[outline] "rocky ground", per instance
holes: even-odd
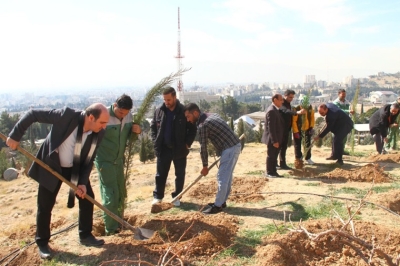
[[[183,196],[181,207],[177,208],[166,204],[164,210],[151,214],[152,191],[154,184],[155,162],[143,164],[135,157],[128,187],[128,203],[124,219],[131,225],[157,231],[151,239],[143,241],[134,239],[132,231],[127,229],[116,235],[105,236],[100,212],[96,207],[94,233],[105,240],[106,244],[98,249],[79,245],[76,223],[79,209],[68,209],[66,205],[68,188],[63,185],[53,212],[51,247],[55,254],[51,261],[42,261],[38,258],[36,245],[32,243],[35,231],[36,202],[37,184],[29,178],[21,174],[16,181],[0,181],[0,194],[2,225],[0,229],[0,264],[5,265],[188,265],[367,265],[363,258],[371,256],[373,265],[390,265],[388,261],[397,257],[400,252],[400,215],[399,169],[400,153],[375,155],[373,146],[356,146],[357,156],[345,156],[345,165],[339,168],[331,161],[324,160],[331,153],[327,147],[313,148],[312,158],[317,164],[299,169],[277,171],[285,178],[270,179],[264,178],[266,149],[264,144],[247,144],[240,157],[235,171],[231,195],[224,212],[213,215],[204,215],[199,211],[215,198],[217,166],[215,167]],[[186,186],[200,175],[201,166],[199,147],[196,142],[188,158]],[[96,197],[100,201],[97,173],[94,169],[91,178]],[[288,164],[294,166],[293,147],[288,149]],[[168,195],[173,189],[173,166],[168,181]],[[325,215],[314,214],[318,208],[327,208]],[[368,203],[360,205],[361,198]],[[171,200],[169,196],[164,199],[165,203]]]

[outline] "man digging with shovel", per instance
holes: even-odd
[[[208,173],[208,158],[207,143],[209,139],[214,147],[218,156],[220,156],[220,166],[217,175],[218,188],[216,198],[214,203],[209,203],[207,208],[202,212],[206,214],[213,214],[221,212],[226,206],[226,201],[230,193],[232,182],[234,169],[241,151],[241,146],[240,141],[233,131],[223,119],[216,114],[208,114],[202,113],[197,105],[193,103],[190,103],[185,106],[185,116],[188,122],[192,123],[197,125],[200,144],[201,148],[200,152],[203,166],[201,173],[205,177]]]
[[[89,178],[97,148],[104,135],[104,130],[109,119],[108,109],[101,103],[91,104],[84,112],[68,108],[49,110],[31,110],[18,121],[7,138],[6,144],[13,149],[17,149],[20,141],[28,127],[35,122],[52,124],[52,128],[38,152],[36,157],[44,162],[77,187],[76,191],[70,190],[68,205],[69,209],[74,206],[75,194],[79,201],[79,232],[80,244],[88,246],[100,246],[104,244],[104,240],[97,239],[92,235],[93,213],[94,204],[85,199],[86,194],[93,198],[94,195]],[[50,238],[51,213],[56,201],[62,182],[35,161],[29,171],[29,175],[39,183],[37,202],[36,234],[35,239],[39,249],[39,256],[43,259],[51,258],[51,251],[48,245]]]

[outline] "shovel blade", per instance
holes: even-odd
[[[155,233],[155,231],[149,229],[141,228],[137,227],[134,234],[134,239],[139,240],[147,240],[151,238]]]

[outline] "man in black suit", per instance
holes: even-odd
[[[349,116],[343,111],[333,103],[328,103],[326,104],[322,104],[318,107],[318,111],[321,116],[325,117],[325,126],[321,130],[318,136],[314,137],[314,141],[316,141],[320,138],[323,138],[328,132],[332,132],[334,134],[333,141],[333,155],[339,165],[343,165],[343,153],[344,149],[343,144],[343,140],[352,129],[353,127],[353,122]]]
[[[18,121],[7,138],[6,144],[12,149],[16,149],[26,130],[35,122],[52,124],[52,128],[38,152],[36,157],[45,163],[68,180],[77,185],[78,189],[75,193],[71,191],[67,207],[73,207],[75,194],[79,201],[79,231],[80,243],[87,246],[99,246],[104,244],[104,240],[97,239],[92,235],[93,213],[93,204],[84,198],[86,194],[94,198],[89,178],[98,146],[104,135],[104,130],[109,119],[109,112],[103,104],[98,103],[90,105],[84,112],[68,108],[49,110],[30,110]],[[40,258],[47,259],[51,257],[51,253],[48,243],[50,239],[50,233],[51,213],[62,182],[52,174],[37,163],[33,163],[29,171],[29,176],[39,183],[37,206],[36,234],[35,239],[39,249]]]
[[[268,107],[266,111],[265,124],[265,129],[262,138],[262,142],[267,145],[267,156],[266,161],[267,177],[275,178],[276,177],[283,177],[277,173],[277,160],[283,138],[284,121],[278,109],[282,106],[283,100],[282,94],[275,94],[272,98],[272,104]]]
[[[388,104],[382,107],[374,113],[371,117],[369,121],[369,126],[371,135],[373,135],[376,147],[377,152],[380,154],[384,154],[387,152],[383,148],[384,142],[389,142],[387,137],[388,133],[388,128],[396,127],[400,126],[396,122],[397,117],[399,114],[399,110],[400,106],[396,103],[392,104]]]

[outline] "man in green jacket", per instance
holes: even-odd
[[[126,191],[124,173],[124,154],[128,138],[132,132],[138,134],[142,133],[139,125],[133,123],[132,115],[130,111],[133,106],[132,98],[124,94],[116,100],[114,104],[108,107],[110,117],[103,140],[98,149],[97,155],[94,163],[99,173],[100,189],[102,200],[102,204],[110,211],[122,218],[124,202],[126,195]],[[111,235],[119,232],[119,223],[105,213],[104,212],[103,217],[105,225],[105,231],[106,235]]]

